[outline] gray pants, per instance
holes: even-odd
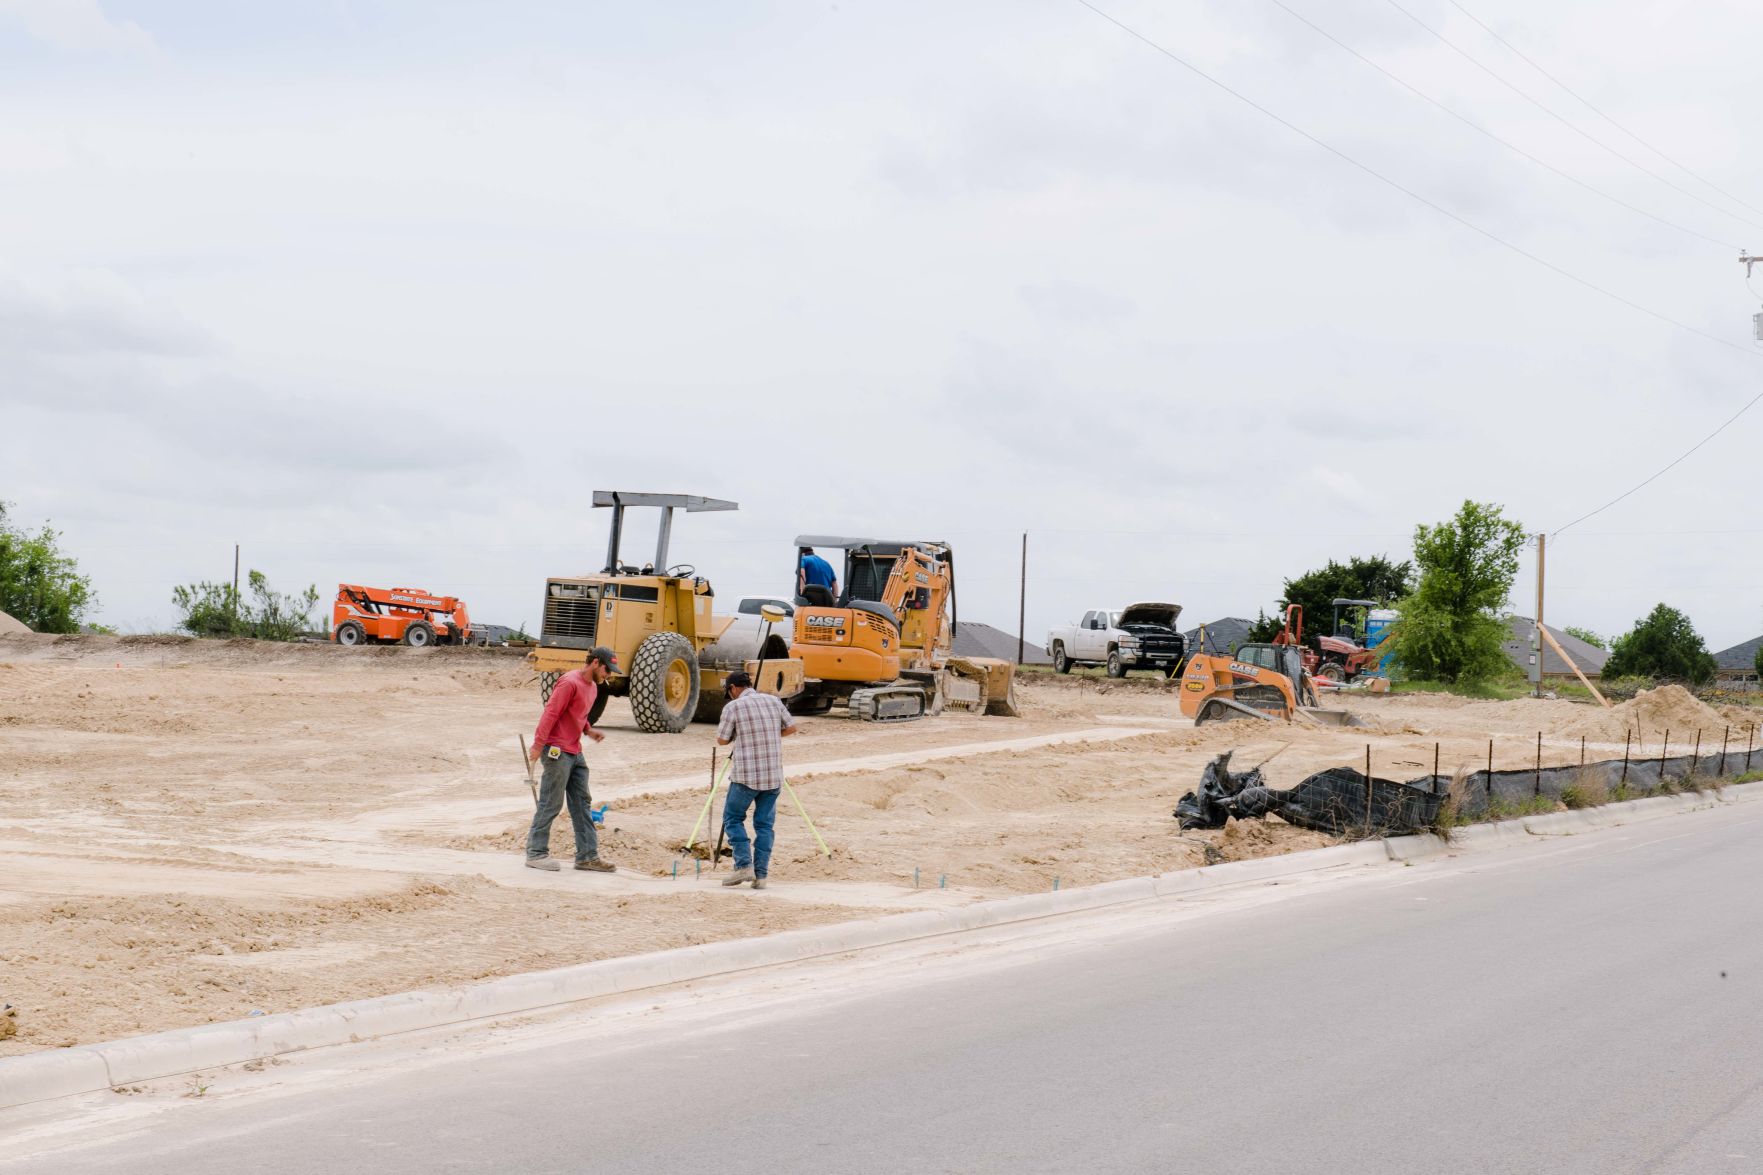
[[[540,755],[544,773],[539,788],[539,799],[527,843],[526,854],[529,859],[548,857],[551,827],[564,805],[566,800],[576,841],[576,862],[597,858],[597,835],[589,814],[591,799],[588,787],[589,771],[582,755],[563,752],[555,759],[550,758],[548,749]]]

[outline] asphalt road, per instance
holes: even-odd
[[[823,1172],[827,1171],[1566,1172],[1763,1171],[1763,802],[1396,869],[1193,917],[1147,906],[1132,927],[1088,940],[1045,923],[1039,943],[1001,942],[938,962],[921,958],[869,966],[865,981],[820,997],[817,981],[761,972],[717,992],[655,1004],[650,1022],[602,1039],[558,1024],[510,1049],[464,1047],[355,1079],[165,1106],[52,1154],[0,1162],[0,1171],[75,1173],[574,1171]]]

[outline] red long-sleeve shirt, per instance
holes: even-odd
[[[558,681],[535,729],[534,744],[540,746],[555,746],[568,753],[577,754],[581,752],[581,736],[590,729],[585,718],[597,695],[597,686],[578,671],[570,671]]]

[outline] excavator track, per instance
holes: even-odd
[[[848,711],[852,717],[862,721],[891,722],[915,720],[925,716],[926,698],[923,688],[915,685],[887,685],[856,690],[849,696]]]

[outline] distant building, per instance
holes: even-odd
[[[473,622],[472,627],[473,642],[495,646],[505,645],[516,630],[506,626]]]
[[[1016,635],[979,622],[959,621],[953,644],[953,652],[959,656],[989,658],[1017,661],[1018,639]],[[1050,665],[1053,661],[1043,647],[1031,641],[1024,641],[1021,664],[1032,665]]]
[[[1600,678],[1610,653],[1550,625],[1544,625],[1548,632],[1566,651],[1583,674],[1592,679]],[[1506,619],[1511,637],[1502,645],[1506,654],[1523,671],[1528,673],[1531,650],[1530,644],[1536,625],[1532,618],[1511,616]],[[1547,678],[1574,678],[1573,670],[1547,642],[1542,641],[1542,677]]]
[[[1756,663],[1759,647],[1763,645],[1763,635],[1715,653],[1717,680],[1741,685],[1745,688],[1757,688],[1758,678]]]
[[[1184,635],[1189,654],[1200,653],[1232,655],[1238,647],[1248,642],[1249,632],[1254,622],[1244,618],[1226,617],[1187,631]],[[1201,643],[1202,628],[1204,632],[1204,648]]]

